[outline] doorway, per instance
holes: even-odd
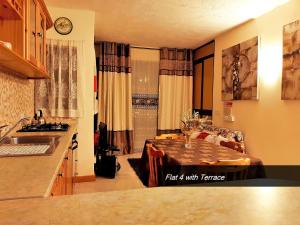
[[[214,69],[214,57],[215,43],[216,42],[212,41],[208,43],[197,48],[193,52],[193,69],[194,73],[193,88],[193,110],[199,113],[201,117],[206,116],[212,117],[213,105],[213,91]]]

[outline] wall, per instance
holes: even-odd
[[[47,38],[55,39],[76,40],[84,41],[85,50],[89,53],[87,53],[86,65],[89,70],[84,75],[82,86],[83,99],[82,100],[83,114],[78,121],[78,140],[79,144],[78,155],[78,176],[85,176],[94,174],[94,158],[93,135],[93,122],[94,104],[93,100],[94,98],[93,87],[95,65],[94,44],[94,28],[95,16],[94,12],[85,10],[73,10],[60,8],[48,7],[50,13],[54,22],[58,17],[63,16],[69,18],[73,24],[73,31],[68,35],[61,35],[56,32],[54,27],[47,31]]]
[[[22,79],[5,72],[0,71],[0,126],[4,124],[13,124],[19,120],[22,115],[26,115],[31,116],[33,115],[34,107],[34,86],[32,81],[26,79]]]
[[[262,159],[265,164],[300,164],[300,158],[299,156],[300,144],[298,137],[300,120],[300,101],[285,101],[281,100],[282,53],[283,37],[283,26],[300,18],[299,14],[300,0],[290,0],[290,2],[274,10],[267,14],[220,35],[215,40],[215,65],[214,88],[214,101],[213,120],[216,125],[235,128],[244,131],[246,140],[246,146],[251,154]],[[257,35],[261,37],[258,67],[259,84],[260,96],[258,101],[233,101],[233,111],[236,121],[231,123],[223,121],[223,103],[221,100],[222,50],[253,37]]]

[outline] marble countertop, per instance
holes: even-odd
[[[52,185],[55,179],[60,166],[71,142],[71,139],[76,130],[76,121],[67,121],[70,125],[68,132],[52,132],[16,133],[12,136],[32,136],[41,135],[39,136],[48,135],[61,136],[60,141],[53,154],[46,156],[36,156],[14,157],[0,157],[0,201],[14,199],[31,198],[46,197],[50,195]]]
[[[111,224],[116,225],[125,225],[129,224],[144,225],[157,225],[180,224],[197,225],[201,224],[210,225],[233,225],[237,224],[242,225],[246,225],[260,224],[264,225],[293,224],[299,224],[300,218],[300,188],[284,187],[158,187],[160,188],[137,189],[133,190],[86,194],[48,198],[15,200],[0,202],[0,212],[1,224],[10,225],[14,224],[29,225],[80,225],[107,225]]]

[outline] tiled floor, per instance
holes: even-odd
[[[117,174],[115,179],[110,179],[99,177],[98,176],[95,182],[76,183],[75,186],[75,194],[84,193],[97,192],[101,192],[118,190],[137,189],[141,188],[145,188],[145,187],[139,179],[129,164],[127,158],[139,158],[141,157],[141,153],[137,153],[129,155],[119,156],[118,155],[118,160],[121,165],[121,169],[120,170]]]

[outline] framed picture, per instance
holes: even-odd
[[[258,37],[255,37],[236,45],[222,51],[222,101],[241,100],[258,100],[257,74],[258,54]]]
[[[281,100],[300,100],[300,20],[288,24],[283,27],[283,55],[282,78],[282,89]]]

